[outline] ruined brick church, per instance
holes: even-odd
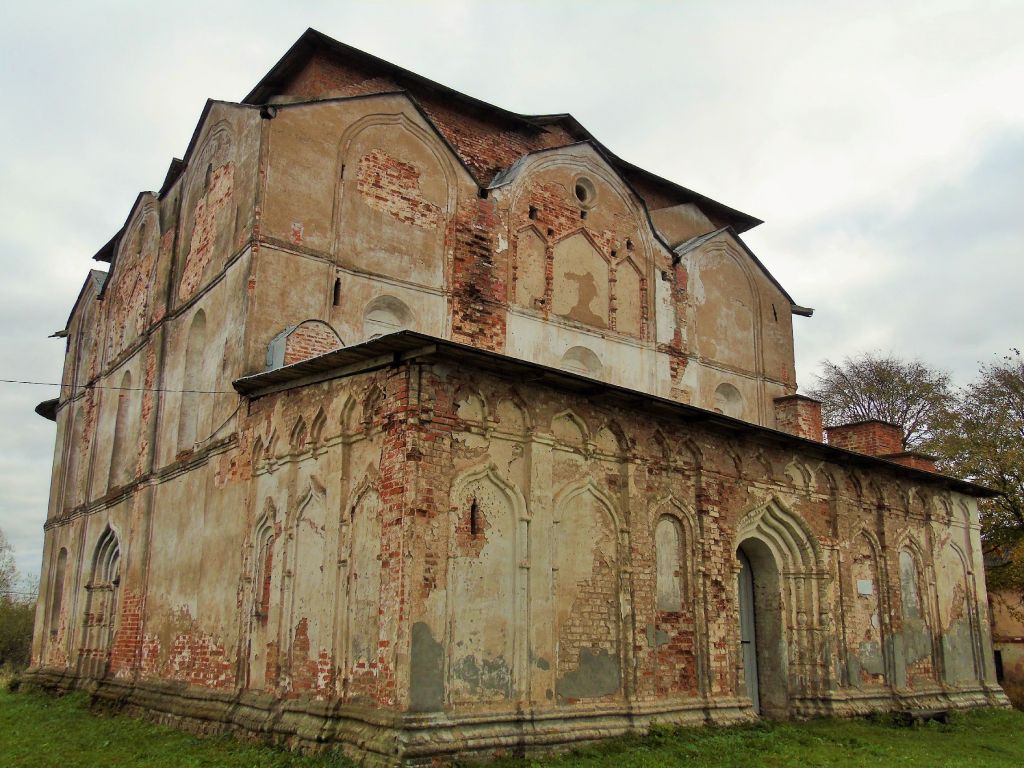
[[[418,762],[470,754],[523,753],[669,723],[705,723],[1005,703],[994,677],[976,503],[987,489],[935,473],[928,457],[903,451],[899,429],[876,421],[822,430],[819,404],[796,393],[792,316],[807,316],[741,239],[759,220],[619,159],[568,114],[522,116],[479,101],[309,30],[240,103],[208,101],[182,160],[174,160],[158,192],[141,192],[122,227],[94,257],[110,269],[90,272],[68,319],[63,390],[36,409],[58,425],[30,682],[51,689],[89,686],[97,700],[196,729],[239,731],[297,745],[333,744],[370,763]]]

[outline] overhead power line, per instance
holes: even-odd
[[[153,388],[139,387],[127,387],[108,385],[101,385],[92,384],[79,387],[77,389],[99,389],[179,393],[214,394],[239,394],[233,390],[208,390],[186,389]],[[60,383],[25,380],[16,380],[0,379],[0,383],[48,386],[60,387],[65,385]]]

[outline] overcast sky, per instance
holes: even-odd
[[[684,2],[391,3],[309,2],[77,2],[5,2],[0,13],[0,86],[4,104],[0,135],[0,379],[59,380],[64,343],[46,337],[63,326],[97,249],[122,225],[138,192],[159,188],[171,157],[183,154],[206,98],[240,100],[308,26],[486,101],[523,113],[570,112],[619,156],[766,221],[744,238],[799,304],[816,308],[813,319],[795,318],[799,383],[810,385],[820,360],[878,348],[947,368],[959,384],[972,379],[979,365],[1024,342],[1024,98],[1024,1]],[[0,519],[23,572],[38,573],[55,427],[31,412],[36,402],[56,395],[53,388],[0,384]]]

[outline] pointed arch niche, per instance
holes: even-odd
[[[121,556],[118,536],[108,524],[97,541],[93,556],[91,574],[86,587],[87,593],[83,637],[80,661],[82,672],[86,677],[103,678],[109,669],[110,655],[117,617],[121,578]]]
[[[853,581],[852,608],[847,615],[847,660],[851,685],[859,687],[881,686],[887,683],[887,645],[885,641],[884,611],[881,600],[884,593],[880,565],[880,548],[873,535],[865,530],[855,537],[851,570],[851,577]]]
[[[201,390],[207,389],[204,367],[207,341],[206,326],[206,317],[203,310],[197,310],[189,327],[183,363],[182,388],[179,411],[178,450],[190,450],[201,437],[203,402]]]
[[[554,692],[557,704],[565,704],[583,699],[614,700],[621,698],[623,674],[619,532],[618,516],[610,499],[591,482],[567,486],[555,498],[552,544],[555,650],[555,681]]]
[[[951,685],[960,685],[984,678],[980,663],[978,621],[976,596],[972,574],[963,551],[956,543],[948,542],[944,547],[938,560],[939,578],[943,593],[949,595],[950,599],[941,603],[943,633],[941,640],[944,680]]]
[[[337,166],[342,173],[336,191],[333,220],[334,251],[342,263],[397,279],[432,286],[445,284],[444,241],[447,223],[455,211],[458,191],[457,170],[449,152],[435,133],[404,113],[369,115],[357,121],[345,131],[339,143]]]
[[[131,410],[133,398],[131,371],[126,371],[122,377],[117,395],[110,463],[108,471],[108,488],[120,486],[132,478],[132,457],[137,455],[138,448]]]
[[[378,649],[380,638],[380,610],[382,575],[381,548],[383,504],[376,488],[372,472],[367,472],[367,478],[354,494],[354,502],[350,508],[349,543],[348,558],[349,562],[347,616],[347,660],[350,697],[356,699],[372,696],[376,690]]]
[[[655,619],[653,635],[647,639],[654,649],[655,683],[658,696],[667,696],[698,693],[699,682],[700,648],[703,642],[697,595],[697,528],[694,514],[674,498],[669,497],[654,506],[655,592]]]
[[[928,592],[921,553],[915,542],[908,538],[900,548],[898,558],[900,585],[902,631],[895,639],[898,647],[902,649],[902,658],[898,658],[897,685],[902,686],[934,682],[935,666],[932,627],[930,618]]]
[[[246,686],[258,690],[270,687],[271,681],[276,679],[276,670],[270,666],[273,662],[267,651],[268,641],[275,636],[270,617],[272,609],[278,617],[274,622],[279,622],[278,601],[274,601],[274,585],[280,586],[280,579],[275,580],[275,560],[280,572],[281,555],[276,531],[277,513],[273,500],[268,496],[265,501],[264,510],[255,526],[252,542],[253,549],[252,576],[252,606],[250,622],[250,637]]]
[[[290,573],[290,619],[288,627],[290,643],[290,659],[293,682],[301,681],[304,675],[312,677],[315,684],[316,673],[306,668],[311,661],[315,670],[318,651],[331,648],[330,607],[324,596],[327,586],[324,575],[323,564],[328,561],[326,542],[327,533],[326,508],[326,496],[324,486],[314,477],[309,477],[305,490],[299,498],[290,526],[289,559],[288,566]]]
[[[453,482],[449,518],[450,547],[447,609],[449,632],[446,678],[447,699],[450,704],[512,700],[525,688],[524,673],[525,638],[522,631],[527,625],[525,594],[529,528],[526,502],[520,490],[502,477],[493,464],[469,470]]]

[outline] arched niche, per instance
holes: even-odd
[[[744,400],[738,389],[733,385],[724,381],[716,387],[714,394],[713,410],[724,415],[736,418],[742,418],[744,411]]]
[[[847,656],[850,684],[859,687],[883,686],[887,683],[887,654],[882,599],[883,589],[879,556],[880,550],[877,541],[866,531],[862,531],[853,540],[853,554],[850,571],[852,582],[852,605],[846,618],[847,638]]]
[[[898,563],[900,584],[901,630],[895,642],[902,650],[900,667],[904,678],[895,682],[901,687],[934,681],[935,665],[932,628],[928,597],[928,584],[926,579],[920,549],[908,538],[898,552]]]
[[[759,370],[757,354],[758,302],[752,278],[734,248],[723,243],[716,243],[692,257],[688,276],[692,287],[688,294],[694,304],[694,327],[698,331],[693,335],[694,350],[707,359],[732,366],[741,370],[755,372]]]
[[[51,576],[50,607],[48,623],[49,637],[56,637],[59,633],[61,621],[61,613],[63,605],[66,572],[67,568],[68,552],[66,547],[61,547],[58,554]]]
[[[363,338],[367,340],[410,328],[414,321],[413,314],[406,304],[396,297],[386,295],[376,297],[367,304],[363,313]]]
[[[643,338],[644,308],[646,304],[644,299],[643,272],[631,259],[626,259],[616,264],[614,289],[616,312],[616,331],[638,338]]]
[[[461,387],[455,396],[456,415],[462,421],[471,423],[482,424],[487,421],[487,405],[482,395],[468,387]]]
[[[574,373],[592,378],[598,378],[604,373],[604,367],[599,356],[591,349],[581,346],[575,346],[570,348],[563,354],[559,364],[561,368]]]
[[[348,549],[348,584],[347,659],[350,694],[356,700],[372,698],[376,691],[379,647],[381,630],[380,619],[382,577],[381,548],[383,503],[373,483],[372,474],[367,474],[367,480],[356,490],[355,499],[349,511],[350,519]]]
[[[192,317],[186,340],[182,372],[182,390],[179,410],[177,450],[189,450],[205,436],[200,433],[205,424],[205,415],[208,410],[204,398],[210,397],[207,393],[210,388],[206,371],[207,339],[207,326],[205,312],[200,309]]]
[[[957,686],[971,683],[983,678],[978,649],[980,643],[976,599],[973,576],[964,552],[958,545],[950,541],[942,549],[938,559],[938,578],[942,600],[940,607],[942,631],[941,645],[943,657],[943,675],[945,683]]]
[[[84,396],[71,404],[72,413],[66,452],[63,494],[63,507],[67,510],[75,507],[83,500],[88,471],[88,462],[90,443],[86,428],[86,418],[85,411],[87,400]]]
[[[578,447],[584,445],[588,438],[589,432],[584,421],[572,411],[564,411],[556,416],[552,422],[552,434],[558,442],[568,445]]]
[[[226,258],[230,252],[236,211],[232,201],[234,182],[233,148],[235,141],[232,128],[226,120],[220,120],[208,129],[205,137],[189,161],[182,201],[182,214],[180,234],[180,276],[177,293],[178,303],[187,301],[205,281],[207,269],[214,255],[219,254]]]
[[[495,466],[488,465],[470,470],[457,479],[452,485],[449,533],[448,622],[450,628],[446,678],[447,699],[450,704],[492,702],[512,699],[524,683],[517,644],[519,628],[526,624],[525,602],[520,598],[524,572],[520,570],[527,555],[528,523],[525,499],[518,489],[502,477]]]
[[[121,238],[104,293],[107,334],[107,359],[111,360],[128,347],[146,330],[152,290],[160,239],[160,228],[158,211],[155,203],[151,201],[137,209],[125,233]]]
[[[515,241],[515,270],[514,275],[515,301],[518,305],[527,309],[543,309],[547,286],[546,270],[547,258],[547,247],[545,239],[536,226],[527,226],[517,233]]]
[[[336,331],[327,322],[311,319],[285,329],[271,340],[267,352],[267,369],[274,369],[319,356],[343,347],[344,343]]]
[[[522,434],[529,428],[530,422],[528,414],[524,404],[517,397],[513,398],[506,397],[499,401],[495,413],[495,417],[498,427],[505,432],[515,434]]]
[[[290,605],[288,629],[290,643],[289,658],[292,684],[315,689],[317,676],[310,666],[315,669],[319,651],[331,647],[332,630],[330,602],[323,598],[330,585],[325,579],[325,565],[329,560],[327,546],[327,513],[325,489],[316,478],[310,477],[291,516],[288,569],[291,574],[289,588]]]
[[[602,328],[608,328],[610,301],[608,260],[586,232],[578,232],[556,243],[553,248],[552,311],[559,316],[585,325]]]
[[[554,691],[556,703],[567,704],[582,700],[616,700],[621,697],[623,677],[618,518],[612,502],[590,482],[568,486],[556,495],[553,505],[555,516],[552,538],[554,629],[556,639],[555,684]]]
[[[138,452],[133,404],[136,399],[132,384],[131,372],[126,370],[120,380],[119,388],[116,392],[116,401],[110,462],[108,473],[108,488],[112,488],[123,484],[132,478],[134,467],[133,459],[137,458]]]
[[[684,557],[685,539],[682,524],[675,516],[664,514],[659,517],[655,530],[656,570],[656,604],[658,612],[678,612],[682,610],[685,591]]]
[[[456,171],[449,153],[437,137],[407,115],[370,115],[358,121],[345,132],[340,142],[338,167],[344,169],[334,208],[335,251],[342,262],[359,269],[424,285],[439,286],[445,282],[444,244],[447,224],[455,209],[457,190]]]

